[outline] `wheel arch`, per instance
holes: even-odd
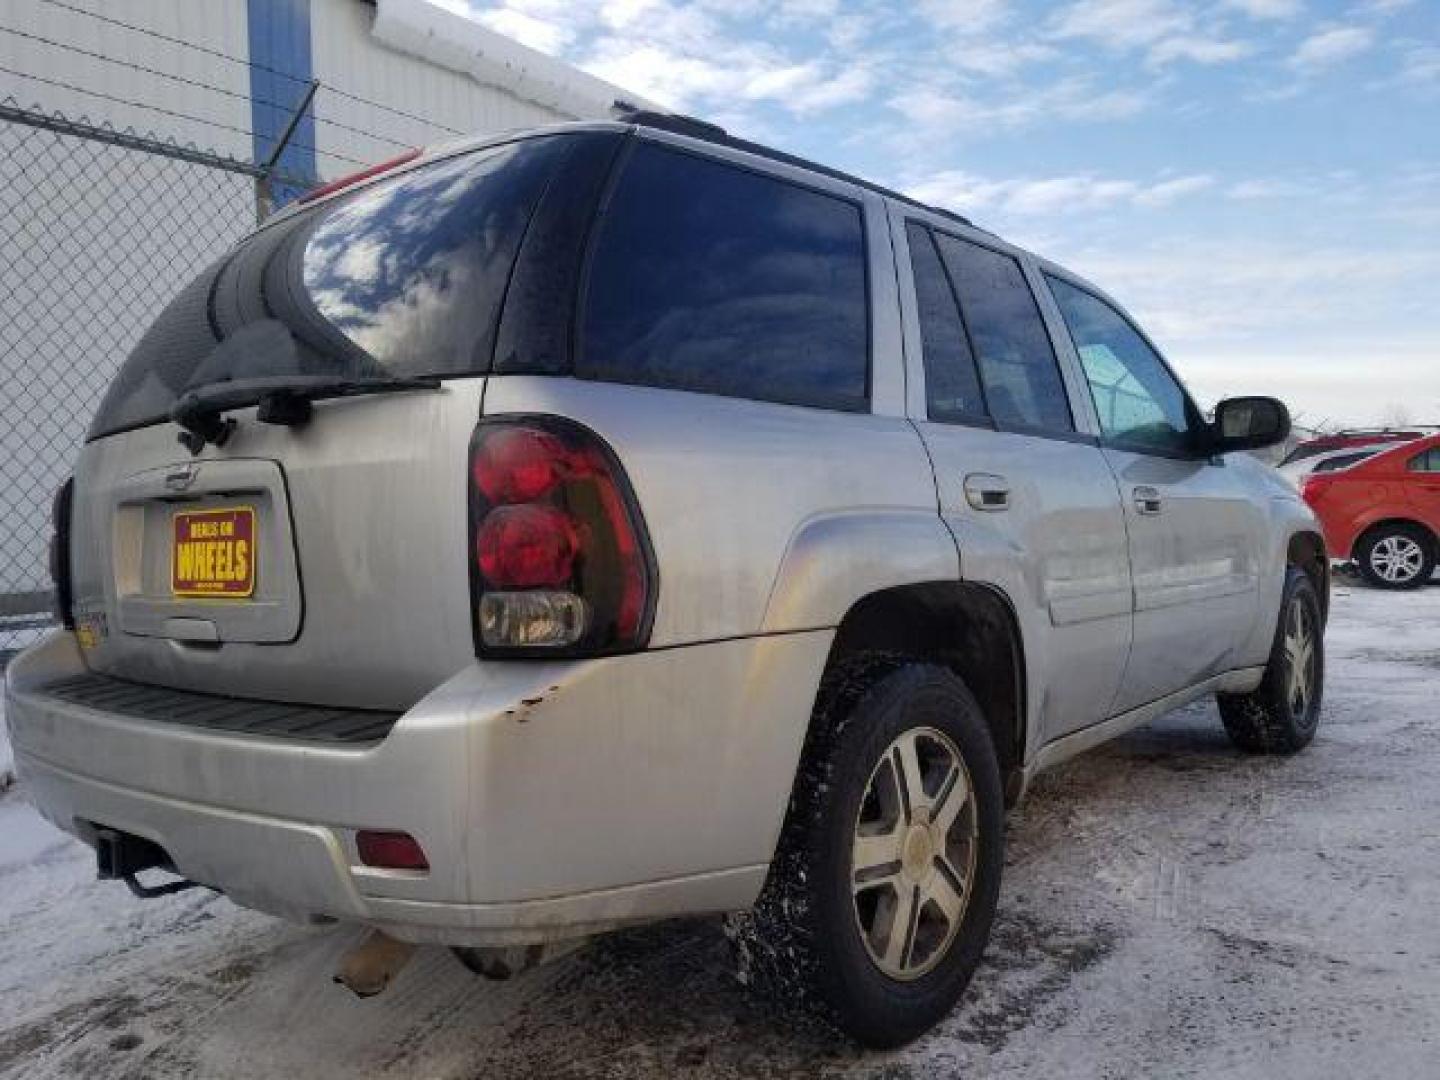
[[[1418,518],[1392,514],[1368,523],[1358,531],[1352,547],[1352,557],[1356,555],[1362,545],[1371,534],[1388,527],[1401,526],[1417,529],[1429,538],[1432,553],[1440,557],[1440,537],[1433,528]]]
[[[1307,530],[1295,533],[1288,540],[1286,563],[1303,571],[1310,579],[1320,601],[1322,620],[1328,620],[1330,602],[1329,591],[1329,559],[1324,539],[1319,532]]]
[[[954,672],[978,700],[990,730],[1005,787],[1007,802],[1013,803],[1020,795],[1026,746],[1026,676],[1024,645],[1018,618],[1007,596],[990,585],[949,580],[907,584],[874,591],[858,599],[841,619],[827,661],[827,670],[851,657],[874,652],[897,653],[908,658],[940,664]]]

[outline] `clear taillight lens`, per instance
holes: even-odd
[[[472,440],[470,459],[470,524],[473,608],[477,653],[589,655],[635,650],[645,645],[653,603],[655,574],[643,522],[622,467],[596,433],[572,421],[554,417],[505,417],[481,421]]]

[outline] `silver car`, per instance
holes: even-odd
[[[668,917],[726,913],[752,979],[806,1002],[862,1043],[890,1046],[915,1036],[953,1007],[980,960],[998,899],[1005,813],[1038,771],[1200,696],[1217,693],[1226,730],[1245,751],[1293,753],[1315,735],[1322,689],[1328,565],[1318,524],[1287,483],[1242,451],[1283,439],[1289,416],[1272,398],[1228,399],[1208,422],[1135,322],[1094,285],[947,212],[680,117],[643,114],[444,147],[314,197],[271,220],[193,282],[155,322],[113,381],[56,511],[55,578],[64,627],[9,665],[6,705],[21,779],[44,816],[98,849],[101,872],[146,895],[199,883],[254,908],[301,920],[361,922],[377,931],[346,968],[355,989],[377,990],[416,942],[450,944],[477,969],[504,975],[595,933]]]

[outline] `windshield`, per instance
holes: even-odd
[[[532,212],[563,153],[564,138],[549,135],[483,149],[421,167],[296,214],[250,236],[191,282],[156,319],[130,354],[106,394],[90,430],[91,439],[164,420],[176,399],[190,389],[240,379],[324,376],[347,379],[479,374],[489,369],[500,305],[513,262]]]

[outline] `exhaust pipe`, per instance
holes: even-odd
[[[333,981],[344,986],[361,999],[380,994],[407,964],[416,948],[415,944],[395,939],[378,930],[371,930],[362,941],[348,952],[342,960],[339,970],[333,975]]]

